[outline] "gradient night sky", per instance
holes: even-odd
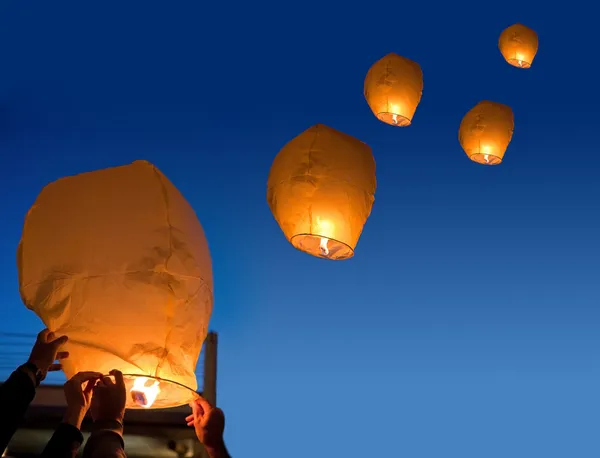
[[[227,417],[226,439],[234,456],[273,458],[327,457],[494,458],[598,457],[600,310],[598,135],[600,116],[599,68],[594,43],[597,7],[541,2],[367,2],[273,2],[98,2],[2,2],[0,9],[0,178],[1,212],[0,330],[34,334],[43,326],[20,302],[14,257],[24,216],[43,185],[62,176],[146,159],[157,165],[189,199],[207,232],[214,264],[216,306],[211,327],[220,333],[219,398]],[[374,207],[352,260],[330,263],[295,251],[286,241],[266,205],[266,180],[273,157],[287,141],[317,122],[355,136],[372,146],[377,163],[378,187]],[[363,79],[370,65],[391,50],[422,64],[425,92],[410,128],[392,128],[374,119],[362,96]],[[515,133],[502,165],[489,168],[470,162],[458,144],[457,131],[463,114],[483,99],[509,104],[515,112]],[[541,47],[530,71],[506,65],[496,45],[501,30],[518,21],[538,31]],[[27,347],[2,346],[2,375],[24,359]]]

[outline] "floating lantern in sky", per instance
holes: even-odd
[[[80,371],[95,371],[106,373],[115,368],[124,372],[128,391],[128,408],[162,408],[183,405],[197,397],[196,364],[207,332],[213,304],[211,259],[203,230],[191,206],[169,180],[153,165],[143,160],[131,164],[59,179],[45,187],[26,216],[17,258],[21,294],[25,304],[39,316],[47,327],[58,335],[69,335],[66,351],[71,355],[63,364],[67,378]]]
[[[530,68],[538,49],[538,37],[535,31],[521,24],[514,24],[503,31],[500,36],[498,46],[503,56],[508,63],[516,67],[523,68]]]
[[[512,138],[514,127],[514,116],[511,108],[506,105],[489,101],[481,101],[465,115],[460,125],[459,132],[459,142],[467,155],[472,161],[487,165],[497,165],[502,162],[505,152]]]
[[[415,112],[421,99],[423,88],[423,75],[420,66],[415,62],[394,53],[390,53],[375,63],[369,70],[364,82],[364,96],[370,108],[378,119],[390,125],[404,127],[410,125]]]
[[[342,260],[352,257],[357,243],[372,208],[376,187],[375,162],[369,146],[353,137],[318,123],[288,142],[274,159],[268,179],[267,201],[274,216],[289,242],[296,248],[317,257],[335,260]]]

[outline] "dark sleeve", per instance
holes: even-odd
[[[224,443],[219,447],[215,449],[206,449],[207,453],[210,458],[231,458],[231,457]]]
[[[61,423],[56,430],[39,458],[75,458],[83,441],[83,436],[79,429],[71,424]]]
[[[92,429],[92,433],[85,446],[83,454],[83,458],[127,458],[124,449],[124,443],[122,435],[123,431],[123,427],[121,423],[117,421],[109,421],[107,422],[95,422]]]
[[[31,377],[21,370],[16,370],[0,387],[0,404],[2,408],[0,411],[0,450],[5,450],[15,432],[35,394],[35,385]]]

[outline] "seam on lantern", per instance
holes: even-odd
[[[165,345],[165,350],[163,356],[159,360],[156,366],[155,373],[154,377],[159,377],[158,373],[162,368],[169,354]],[[202,289],[203,284],[200,284],[194,293],[186,299],[183,303],[184,308],[192,301],[196,299],[199,295]],[[172,327],[167,336],[166,341],[167,341],[175,327]],[[207,285],[204,283],[205,287]]]
[[[167,309],[168,330],[165,337],[162,356],[160,357],[155,369],[154,374],[155,377],[159,377],[159,372],[167,359],[169,355],[169,350],[168,352],[167,346],[174,328],[173,322],[174,310],[175,307],[172,305],[177,301],[169,299]],[[175,297],[175,292],[172,287],[171,283],[169,281],[168,287],[171,292],[173,297]],[[189,298],[184,302],[187,303]]]
[[[160,274],[167,274],[177,278],[198,280],[208,285],[208,283],[204,278],[197,276],[192,276],[172,273],[168,271],[149,269],[147,270],[138,270],[124,271],[112,273],[89,275],[83,276],[74,276],[70,274],[67,274],[63,277],[48,278],[40,281],[26,284],[22,286],[23,289],[36,286],[45,283],[60,280],[66,280],[73,277],[77,277],[76,280],[83,280],[95,278],[100,278],[112,276],[116,276],[140,273],[145,273],[150,272]]]
[[[165,260],[164,270],[168,270],[168,265],[173,253],[173,228],[169,216],[169,202],[167,190],[161,175],[155,166],[152,167],[161,185],[166,209],[166,220],[169,230],[169,236],[168,240],[169,246],[169,253]],[[158,371],[168,356],[168,343],[174,328],[173,319],[175,301],[168,300],[167,303],[167,311],[166,315],[167,317],[166,334],[163,346],[163,355],[159,360],[155,373],[158,374]],[[170,281],[166,284],[172,293],[172,297],[176,297]]]
[[[341,183],[346,184],[358,190],[365,192],[371,192],[349,181],[343,180],[333,180],[325,176],[321,177],[326,178],[329,183]],[[279,186],[296,178],[303,178],[307,176],[307,174],[302,175],[294,175],[281,181],[274,185],[267,190],[273,189]],[[314,175],[309,175],[312,176]]]
[[[307,170],[304,175],[307,176],[311,176],[312,163],[311,162],[311,153],[319,135],[319,130],[318,125],[315,130],[315,135],[308,149],[308,165]]]
[[[173,253],[173,227],[170,220],[169,213],[169,202],[167,190],[163,180],[160,173],[158,172],[157,168],[153,166],[153,170],[158,179],[158,180],[161,185],[162,193],[166,209],[166,222],[168,226],[169,230],[169,235],[168,239],[169,247],[169,252],[165,260],[165,270],[168,270],[168,265]]]
[[[312,176],[311,171],[312,167],[311,158],[311,153],[319,135],[319,127],[317,126],[315,130],[315,135],[308,149],[308,166],[306,171],[303,177]],[[312,231],[313,224],[312,219],[312,206],[311,204],[308,210],[309,222],[309,226],[311,233]]]
[[[97,350],[101,352],[105,352],[108,350],[95,344],[89,343],[83,341],[70,339],[69,342],[71,344],[76,344],[83,347],[90,348]],[[127,364],[135,367],[143,373],[147,372],[138,365],[132,362],[127,358],[122,355],[110,350],[109,353],[117,357],[123,361]]]

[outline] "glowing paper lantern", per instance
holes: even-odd
[[[503,104],[487,101],[481,101],[464,116],[459,129],[459,142],[467,155],[472,161],[487,165],[496,165],[502,162],[505,152],[512,138],[514,127],[514,117],[511,108]]]
[[[340,260],[352,257],[364,225],[371,211],[376,187],[375,162],[369,146],[353,137],[318,123],[293,139],[283,147],[273,162],[268,179],[267,200],[273,214],[289,242],[296,248],[317,257],[335,260]]]
[[[420,66],[415,62],[394,53],[390,53],[375,63],[368,72],[364,82],[364,96],[370,108],[378,119],[390,125],[404,127],[410,125],[417,107],[421,99],[423,88],[423,75]]]
[[[46,186],[26,216],[17,260],[21,295],[27,307],[35,312],[48,328],[60,335],[69,335],[67,349],[71,356],[63,365],[67,378],[80,371],[98,371],[106,374],[112,369],[120,369],[125,375],[129,395],[128,408],[164,408],[185,404],[196,397],[197,382],[194,371],[207,332],[213,304],[211,259],[203,230],[192,208],[168,179],[149,162],[137,161],[132,164],[63,178]]]
[[[500,36],[498,46],[503,56],[508,63],[516,67],[523,68],[530,68],[534,58],[538,50],[538,37],[535,31],[521,24],[514,24],[503,31]]]

